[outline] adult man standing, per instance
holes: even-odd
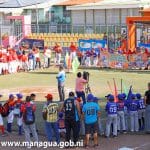
[[[78,140],[78,133],[77,129],[78,129],[77,125],[77,121],[79,121],[80,115],[80,104],[75,100],[75,96],[73,92],[70,92],[69,94],[69,98],[65,100],[65,101],[61,109],[62,110],[64,110],[65,114],[65,119],[66,135],[66,141],[70,141],[71,139],[71,129],[73,132],[73,141],[75,144]]]
[[[65,97],[64,87],[66,78],[65,70],[64,72],[63,66],[60,66],[59,68],[59,72],[56,78],[57,78],[58,82],[58,89],[60,100],[60,101],[64,101]]]
[[[93,103],[94,97],[92,94],[89,94],[87,97],[87,103],[84,105],[83,106],[82,112],[83,112],[85,123],[85,130],[86,134],[85,143],[86,148],[89,144],[89,142],[90,134],[94,133],[94,146],[98,146],[98,117],[100,114],[100,108],[98,104],[94,102]]]
[[[144,98],[146,106],[145,115],[146,131],[148,133],[150,133],[150,83],[148,83],[148,89],[145,93],[145,98]]]
[[[59,133],[57,119],[58,121],[58,107],[59,107],[57,103],[55,102],[53,102],[53,95],[49,93],[50,94],[46,94],[48,95],[44,97],[48,100],[47,101],[44,106],[43,111],[43,117],[45,120],[45,129],[48,140],[50,143],[52,140],[52,136],[54,132],[54,136],[56,137],[56,141],[59,145],[60,139]],[[45,115],[45,119],[44,117]]]
[[[61,59],[62,47],[57,43],[55,43],[55,45],[53,49],[55,52],[55,64],[56,64],[60,65]]]
[[[88,81],[82,78],[82,74],[83,73],[79,72],[77,74],[76,84],[75,88],[76,94],[78,98],[82,98],[83,103],[85,104],[86,102],[85,96],[84,87],[87,82]]]

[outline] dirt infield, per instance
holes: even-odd
[[[149,138],[150,140],[150,135],[139,134],[137,135],[131,135],[128,134],[124,135],[120,135],[116,138],[111,138],[107,139],[103,137],[99,137],[99,146],[97,148],[93,148],[91,142],[91,147],[90,145],[89,149],[108,150],[119,150],[117,149],[125,147],[132,148],[134,150],[150,150],[150,145]],[[1,142],[2,141],[22,141],[24,140],[24,136],[18,136],[15,132],[10,135],[2,138],[0,135]],[[0,149],[11,150],[12,150],[12,147],[8,147],[2,148],[0,145]],[[45,141],[45,137],[43,136],[39,136],[39,138],[41,141]],[[20,150],[24,149],[26,148],[16,147],[15,148],[15,149]],[[50,149],[59,149],[57,148],[47,148]],[[77,148],[80,149],[85,149],[83,148]],[[31,148],[33,149],[37,149],[37,148]]]
[[[26,96],[26,95],[30,95],[31,93],[35,93],[37,96],[37,100],[35,101],[43,101],[44,98],[45,100],[44,96],[48,93],[49,93],[53,94],[54,98],[54,99],[58,100],[58,92],[57,87],[51,86],[34,86],[32,87],[24,87],[18,88],[4,89],[0,90],[0,93],[4,93],[3,94],[6,99],[7,97],[10,93],[16,94],[17,93],[21,93]],[[65,88],[65,94],[68,95],[69,91],[73,90],[71,91],[75,90],[70,88],[69,88]]]

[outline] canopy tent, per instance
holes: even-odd
[[[15,8],[26,7],[27,6],[39,4],[44,2],[47,0],[3,0],[1,1],[0,2],[0,8]]]

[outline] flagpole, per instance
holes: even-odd
[[[122,87],[123,79],[121,77],[121,94],[122,92],[123,87],[122,89]]]

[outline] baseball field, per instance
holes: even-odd
[[[25,95],[29,95],[31,93],[35,93],[37,96],[36,105],[37,103],[37,110],[36,115],[37,117],[36,122],[40,137],[41,140],[44,140],[44,125],[41,113],[43,105],[45,100],[44,96],[48,93],[52,93],[54,96],[54,100],[58,101],[57,83],[56,76],[58,72],[58,67],[54,67],[44,70],[37,70],[32,72],[12,74],[13,75],[0,76],[0,92],[3,96],[3,101],[7,100],[8,94],[12,93],[14,94],[20,92]],[[105,95],[111,92],[107,82],[109,82],[113,90],[114,89],[113,82],[113,77],[117,84],[117,88],[119,93],[121,90],[121,78],[127,90],[131,84],[133,87],[133,92],[139,92],[143,95],[147,88],[147,84],[150,80],[150,72],[142,71],[125,71],[111,70],[89,69],[81,69],[80,72],[87,71],[90,73],[90,77],[89,84],[91,88],[93,94],[98,97],[101,98],[100,103],[102,114],[101,116],[103,121],[105,121],[105,117],[104,106],[106,102]],[[150,150],[150,144],[149,140],[150,136],[143,133],[120,135],[116,138],[105,139],[104,137],[99,137],[100,141],[99,150],[117,150],[122,147],[129,147],[138,150]],[[71,73],[67,73],[67,78],[65,87],[66,97],[68,92],[74,90],[75,84],[76,74]],[[15,141],[20,140],[24,140],[24,136],[20,137],[17,136],[16,127],[16,120],[13,127],[14,132],[6,137],[0,138],[0,139],[5,140],[13,140]],[[124,91],[124,86],[122,86],[122,91]],[[10,146],[6,149],[12,149]]]

